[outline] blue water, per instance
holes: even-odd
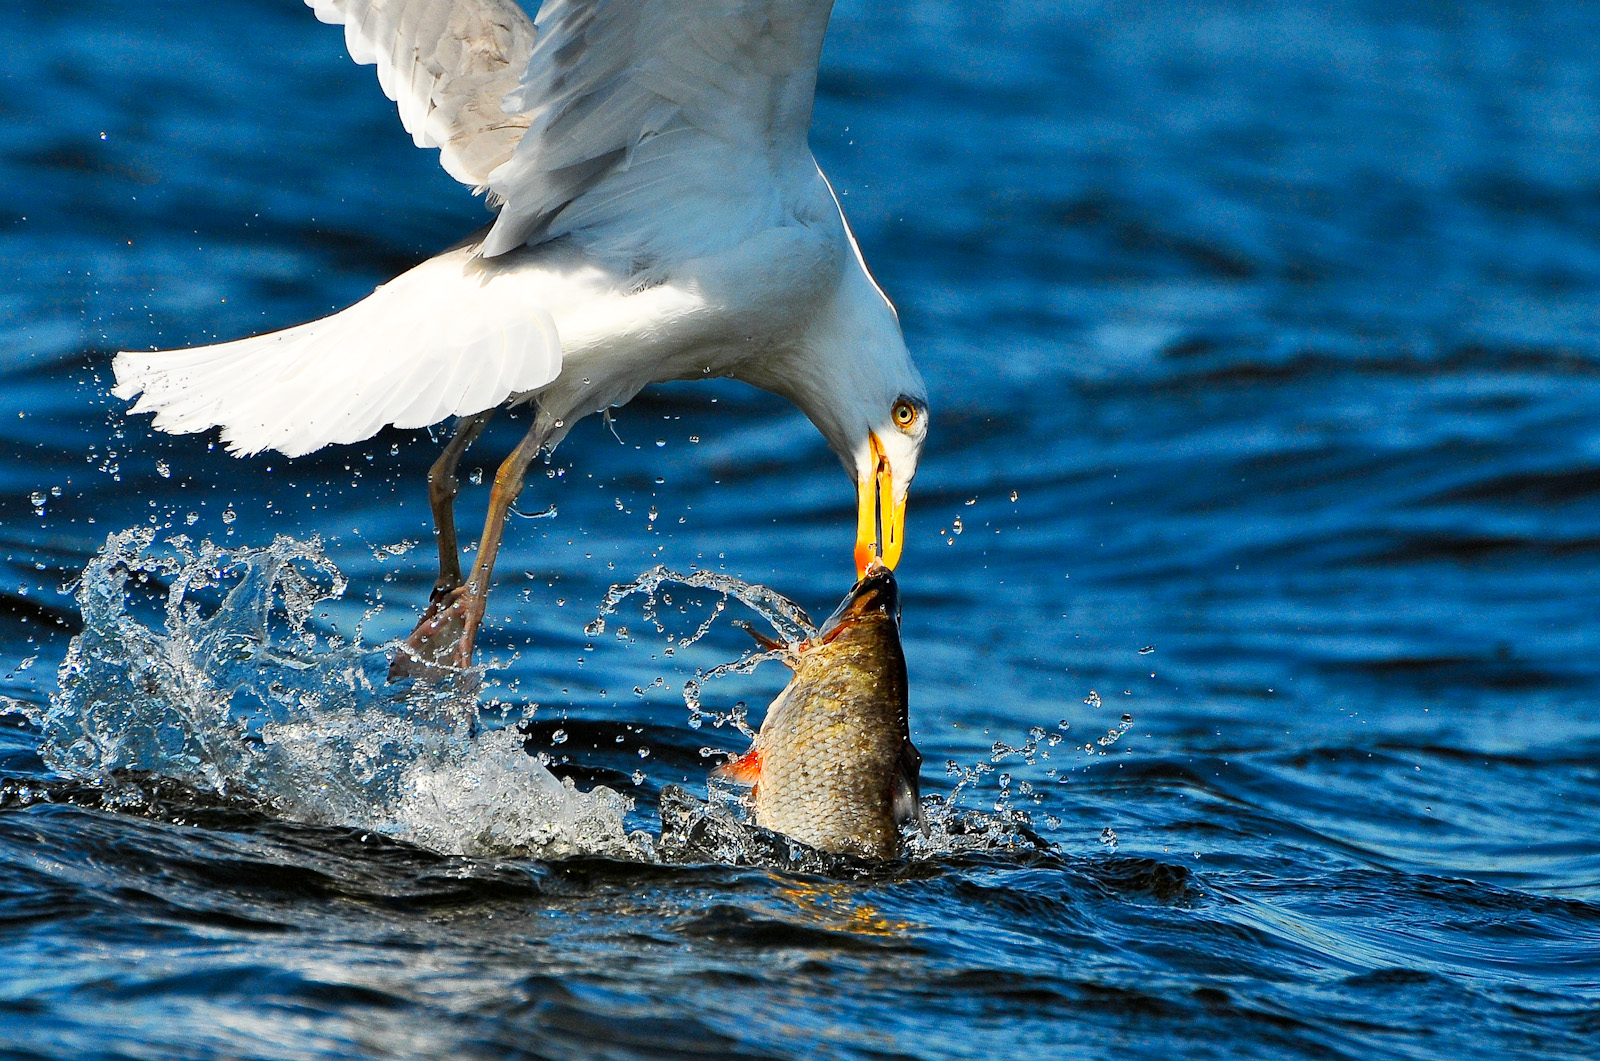
[[[531,708],[527,745],[582,791],[601,784],[633,800],[622,827],[651,834],[665,785],[703,793],[708,748],[742,748],[731,726],[691,725],[682,684],[749,645],[724,622],[680,652],[716,597],[683,593],[651,623],[632,600],[588,636],[607,588],[657,564],[714,569],[771,585],[823,615],[848,585],[854,497],[820,436],[784,402],[731,384],[668,386],[575,431],[522,504],[554,518],[513,521],[484,640],[491,707],[411,716],[376,691],[338,717],[284,702],[222,734],[257,758],[222,769],[151,718],[189,720],[239,660],[205,651],[199,625],[163,626],[170,577],[81,576],[114,533],[141,527],[236,551],[311,542],[349,585],[308,612],[306,637],[273,618],[290,690],[322,689],[408,629],[434,577],[423,474],[438,445],[417,431],[300,458],[230,458],[208,438],[157,436],[108,396],[110,352],[242,336],[337,309],[483,222],[482,207],[411,145],[373,79],[296,0],[161,3],[10,0],[0,10],[0,652],[0,1053],[16,1058],[676,1057],[1596,1057],[1600,1047],[1600,206],[1600,7],[1574,3],[1072,2],[1029,4],[840,0],[824,58],[813,138],[930,384],[934,433],[912,497],[901,580],[913,723],[927,794],[1002,815],[1017,842],[833,874],[789,866],[663,865],[622,845],[576,855],[449,833],[452,815],[323,795],[319,778],[429,757],[430,776],[477,776]],[[50,727],[81,723],[97,695],[99,718],[127,717],[131,774],[60,766]],[[763,669],[706,685],[708,711],[767,702],[783,675]],[[489,470],[522,429],[502,419],[466,463]],[[86,597],[95,667],[63,669]],[[191,681],[126,683],[157,656]],[[229,607],[201,586],[193,624]],[[472,527],[487,490],[467,487],[461,521]]]

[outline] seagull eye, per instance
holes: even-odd
[[[907,430],[913,426],[917,418],[917,410],[913,403],[905,399],[896,401],[892,409],[892,416],[895,423],[901,430]]]

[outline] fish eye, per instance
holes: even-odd
[[[902,398],[897,400],[892,408],[892,415],[895,425],[903,430],[908,430],[915,424],[918,414],[916,407],[909,399]]]

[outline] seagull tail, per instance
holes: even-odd
[[[561,344],[550,314],[530,298],[514,272],[491,269],[471,259],[472,247],[463,246],[421,264],[342,312],[282,331],[226,343],[170,351],[123,351],[113,360],[117,398],[138,400],[131,412],[155,414],[154,427],[169,433],[193,433],[217,427],[231,452],[241,456],[272,449],[294,458],[331,444],[364,441],[389,424],[401,428],[425,427],[453,415],[470,415],[548,385],[561,371]]]

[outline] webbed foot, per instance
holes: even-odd
[[[471,666],[477,631],[483,619],[486,601],[483,595],[472,593],[468,584],[452,588],[436,587],[425,610],[414,629],[394,656],[388,672],[389,682],[407,678],[437,680]]]

